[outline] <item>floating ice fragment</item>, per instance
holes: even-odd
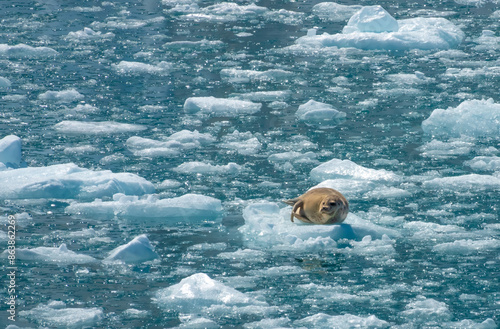
[[[87,27],[83,28],[85,29],[79,31],[73,32],[69,32],[65,39],[69,41],[78,42],[89,40],[104,40],[111,39],[115,36],[114,34],[110,32],[106,33],[96,32],[93,30]]]
[[[60,54],[52,48],[44,47],[33,47],[23,44],[19,44],[14,46],[10,46],[6,44],[0,44],[0,57],[17,58],[34,58],[38,59],[43,58],[54,57]]]
[[[469,161],[465,161],[464,164],[470,167],[475,170],[488,171],[500,171],[500,157],[494,156],[478,156]]]
[[[207,275],[203,273],[197,273],[180,281],[180,283],[171,286],[157,291],[153,299],[162,309],[175,310],[182,313],[193,314],[199,314],[208,313],[210,308],[214,309],[214,307],[221,306],[229,307],[236,312],[249,306],[258,306],[267,308],[269,304],[240,292],[217,281],[212,279]]]
[[[330,128],[338,125],[345,121],[346,113],[334,109],[331,105],[319,102],[313,100],[309,100],[308,102],[299,106],[297,111],[295,114],[298,120],[304,121],[307,125],[322,128]]]
[[[258,138],[254,136],[251,132],[244,132],[240,133],[239,131],[235,130],[233,133],[223,136],[221,142],[220,147],[231,150],[243,155],[254,155],[258,153],[261,149],[262,145]]]
[[[321,19],[335,22],[339,22],[346,21],[363,7],[359,5],[344,5],[333,2],[323,2],[317,4],[313,6],[312,10],[313,14],[317,16]]]
[[[158,199],[152,195],[142,198],[135,196],[126,196],[122,194],[115,194],[112,201],[104,201],[98,200],[88,203],[73,203],[64,210],[71,214],[79,214],[109,218],[116,217],[137,220],[142,220],[152,224],[173,223],[180,221],[197,222],[219,219],[222,214],[222,206],[220,200],[206,196],[194,194],[187,194],[180,197],[165,199]]]
[[[320,313],[295,321],[293,325],[297,326],[311,328],[345,329],[368,328],[376,329],[377,328],[387,328],[391,326],[388,322],[378,319],[376,316],[372,315],[366,317],[362,317],[350,314],[333,316],[322,313]]]
[[[262,104],[253,102],[233,99],[216,98],[211,96],[209,97],[191,97],[187,99],[184,104],[184,110],[188,113],[192,114],[197,113],[213,116],[220,116],[237,117],[243,115],[253,114],[260,111]]]
[[[247,83],[253,81],[259,81],[278,82],[287,80],[293,76],[292,72],[279,69],[272,69],[265,71],[246,70],[234,69],[223,69],[220,71],[220,75],[223,80],[233,83]]]
[[[123,193],[127,194],[140,195],[154,192],[154,186],[145,179],[133,174],[127,173],[113,173],[107,170],[101,171],[94,171],[78,167],[74,164],[70,163],[43,167],[31,167],[12,170],[0,171],[0,180],[4,184],[0,192],[0,199],[33,199],[44,198],[67,199],[93,199],[99,197],[111,196],[116,193]]]
[[[81,264],[91,263],[96,261],[96,259],[90,256],[85,255],[76,253],[72,251],[68,250],[67,246],[63,243],[58,247],[38,247],[30,249],[24,248],[20,248],[16,249],[16,258],[23,260],[30,261],[39,261],[51,263],[55,263],[60,265]],[[6,252],[2,253],[5,257]]]
[[[149,74],[164,75],[168,74],[173,68],[173,64],[163,61],[155,65],[138,62],[122,61],[117,64],[112,64],[113,69],[120,74],[127,75],[134,75]]]
[[[153,260],[159,258],[158,254],[154,250],[154,249],[149,240],[145,234],[133,238],[133,240],[126,244],[118,247],[110,252],[108,257],[104,261],[121,261],[125,263],[140,263]]]
[[[399,29],[399,25],[396,19],[393,18],[385,9],[378,5],[370,6],[363,7],[350,18],[347,24],[343,29],[343,33],[368,32],[378,33],[387,32],[397,32]]]
[[[97,122],[71,121],[62,121],[53,127],[60,132],[66,134],[76,135],[80,134],[85,135],[106,135],[120,133],[134,132],[141,131],[146,129],[146,127],[140,125],[132,124],[120,123],[111,121]]]
[[[28,311],[20,311],[19,315],[27,318],[43,326],[49,326],[53,328],[64,328],[73,329],[91,327],[97,327],[104,316],[102,308],[82,308],[66,307],[65,303],[58,301],[53,301],[45,305],[41,304],[34,308]]]
[[[67,89],[69,90],[57,91],[48,91],[43,93],[38,96],[38,99],[45,101],[50,101],[62,103],[68,103],[80,100],[85,97],[75,89]]]
[[[0,77],[0,90],[10,88],[12,83],[11,82],[9,79],[2,77]]]
[[[372,169],[361,166],[349,160],[333,159],[322,164],[311,170],[310,177],[314,180],[320,182],[329,179],[349,179],[375,181],[397,181],[401,178],[395,174],[389,171],[382,169]]]
[[[422,156],[428,157],[439,158],[446,158],[461,155],[465,155],[470,153],[474,147],[474,143],[468,141],[460,140],[445,142],[440,141],[436,140],[431,141],[419,147],[418,150],[422,152]]]
[[[492,189],[500,189],[500,178],[494,176],[488,175],[468,174],[470,175],[465,175],[449,177],[437,178],[427,181],[423,182],[423,187],[427,189],[441,189],[453,191],[485,190]]]
[[[435,136],[444,137],[459,137],[463,135],[474,137],[486,137],[498,139],[500,135],[500,104],[494,102],[492,98],[487,100],[468,100],[463,102],[455,108],[441,109],[434,110],[428,118],[422,122],[422,128],[425,133]]]
[[[452,315],[447,306],[446,303],[437,301],[437,300],[430,298],[428,299],[423,296],[418,296],[415,301],[411,302],[406,306],[406,310],[402,312],[403,315],[417,323],[424,323],[428,322],[441,323],[444,321],[448,321],[451,319]]]
[[[0,162],[4,164],[4,165],[8,167],[12,167],[16,168],[20,166],[22,158],[21,147],[21,139],[14,135],[8,135],[0,140]]]
[[[245,5],[241,5],[231,2],[223,2],[202,8],[195,6],[178,7],[174,8],[178,11],[183,9],[188,10],[181,18],[188,20],[218,22],[230,22],[238,20],[248,20],[264,14],[269,10],[265,7],[258,6],[254,4]]]
[[[173,169],[175,171],[180,173],[191,174],[218,174],[235,175],[239,173],[243,170],[243,167],[233,162],[231,162],[226,165],[213,165],[203,162],[196,161],[184,163]]]
[[[436,252],[448,255],[471,255],[475,254],[479,252],[497,250],[495,249],[500,249],[500,240],[494,239],[476,241],[468,239],[466,240],[457,240],[453,242],[445,243],[438,244],[434,246],[432,250]]]

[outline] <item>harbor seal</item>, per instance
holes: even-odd
[[[347,199],[339,192],[330,188],[315,188],[294,199],[284,200],[284,202],[292,206],[291,221],[293,222],[295,217],[305,223],[322,224],[341,224],[345,219],[349,210],[349,205]]]

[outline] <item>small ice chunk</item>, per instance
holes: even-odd
[[[418,323],[424,323],[432,321],[432,322],[441,323],[444,321],[448,321],[453,317],[446,304],[446,303],[437,301],[437,300],[430,298],[426,298],[423,296],[418,296],[415,301],[411,302],[406,306],[406,310],[402,312],[404,316]]]
[[[397,32],[399,29],[399,25],[396,19],[393,18],[384,8],[379,5],[369,6],[363,7],[350,18],[347,24],[343,29],[343,33],[368,32],[378,33],[387,32]]]
[[[0,90],[2,89],[6,89],[11,87],[12,84],[10,80],[6,78],[2,77],[0,77]]]
[[[67,248],[66,244],[62,243],[59,247],[38,247],[30,249],[24,248],[20,248],[16,249],[16,257],[22,260],[33,261],[39,261],[51,263],[55,263],[60,265],[81,264],[91,263],[97,261],[93,257],[82,254],[75,253]],[[6,251],[2,254],[6,257]]]
[[[153,260],[159,258],[158,254],[155,252],[153,247],[147,237],[148,236],[144,234],[134,238],[133,240],[126,244],[118,247],[110,252],[108,257],[104,261],[121,261],[125,263],[140,263]]]
[[[132,124],[120,123],[111,121],[97,122],[69,121],[62,121],[53,127],[53,128],[62,133],[70,135],[107,135],[112,134],[134,132],[141,131],[146,129],[146,127],[140,125]]]
[[[21,139],[14,135],[8,135],[0,140],[0,162],[4,164],[8,167],[12,167],[16,168],[20,166],[22,158],[21,147]]]
[[[488,171],[500,171],[500,157],[494,156],[479,156],[472,159],[473,160],[465,161],[464,163],[465,165],[470,167],[475,170]]]
[[[434,110],[428,118],[422,122],[422,128],[426,134],[443,137],[461,137],[462,135],[474,137],[487,137],[496,139],[500,134],[500,103],[494,103],[492,98],[487,100],[468,100],[463,102],[455,108],[441,109]]]
[[[329,179],[348,179],[376,181],[399,181],[399,176],[389,171],[382,169],[372,169],[361,166],[349,160],[333,159],[322,164],[311,170],[310,177],[314,180],[320,182]]]
[[[474,147],[474,143],[468,141],[462,140],[456,140],[444,142],[437,140],[433,140],[419,147],[418,150],[422,152],[422,156],[436,158],[446,158],[461,155],[465,155],[470,153]]]
[[[334,109],[331,105],[319,102],[313,100],[309,100],[308,102],[299,106],[297,111],[295,114],[298,120],[304,121],[307,125],[311,126],[315,126],[321,128],[328,128],[336,126],[340,124],[344,121],[346,117],[346,113]]]
[[[23,44],[13,45],[15,46],[10,46],[6,44],[0,44],[0,57],[17,58],[35,58],[39,59],[53,57],[57,56],[59,53],[53,49],[48,47],[34,47],[27,45]]]
[[[186,113],[193,114],[198,113],[213,116],[220,116],[237,117],[243,115],[250,115],[260,111],[262,104],[248,101],[233,99],[216,98],[212,96],[208,97],[191,97],[187,99],[184,104],[184,109]]]
[[[48,326],[55,328],[64,328],[73,329],[91,327],[98,327],[100,321],[104,318],[104,314],[102,308],[84,308],[66,307],[65,302],[56,301],[52,301],[45,305],[41,304],[34,308],[28,311],[20,311],[19,314],[21,317],[25,317],[43,326],[43,327]]]
[[[271,69],[264,71],[249,70],[245,70],[230,68],[232,69],[223,69],[220,71],[220,75],[223,80],[232,83],[245,83],[258,81],[273,82],[280,82],[285,81],[294,76],[292,72],[280,69]]]
[[[423,187],[427,189],[435,189],[455,191],[483,190],[492,189],[500,189],[500,178],[490,175],[468,174],[470,175],[465,175],[449,177],[437,178],[423,182]]]
[[[196,161],[184,163],[173,169],[175,171],[180,173],[189,174],[206,174],[235,175],[240,173],[243,169],[243,167],[235,163],[231,162],[226,165],[214,165],[203,162]]]
[[[372,315],[366,317],[362,317],[350,314],[339,315],[335,316],[329,315],[323,313],[319,313],[300,320],[295,321],[294,325],[298,327],[317,328],[346,329],[367,328],[371,328],[375,329],[380,328],[388,328],[391,326],[388,322],[378,319],[376,316]]]
[[[83,146],[68,147],[64,148],[63,153],[67,155],[78,155],[89,154],[98,152],[97,148],[91,145],[81,145]]]
[[[262,145],[258,138],[254,136],[251,132],[240,132],[236,130],[233,133],[223,136],[221,142],[220,147],[231,150],[243,155],[254,155],[258,153],[262,149]]]
[[[70,199],[93,199],[99,197],[111,196],[116,193],[122,193],[136,195],[140,195],[154,192],[154,186],[145,179],[133,174],[127,173],[113,173],[108,170],[98,171],[94,171],[78,167],[74,164],[70,163],[49,166],[45,167],[31,167],[12,170],[0,171],[0,180],[4,184],[0,192],[0,198],[5,199],[36,199],[43,198]]]
[[[333,2],[323,2],[317,4],[313,6],[312,10],[313,14],[317,16],[321,19],[330,21],[335,22],[339,22],[346,21],[363,7],[359,5],[344,5]]]
[[[38,99],[45,101],[63,103],[69,103],[80,100],[84,98],[84,96],[75,89],[67,89],[69,90],[57,91],[48,91],[43,93],[38,96]]]
[[[491,239],[476,241],[468,239],[462,240],[457,240],[453,242],[445,243],[438,244],[434,246],[432,250],[436,252],[448,255],[471,255],[476,254],[483,251],[490,251],[500,249],[500,240],[495,239]]]
[[[203,273],[197,273],[180,281],[180,283],[171,286],[157,291],[153,300],[162,308],[177,311],[181,313],[191,313],[198,314],[207,312],[207,309],[213,306],[225,306],[235,308],[242,308],[250,306],[255,306],[268,307],[267,303],[245,294],[212,279],[207,275]]]
[[[195,194],[187,194],[180,197],[165,199],[157,199],[154,195],[149,195],[143,198],[135,196],[127,196],[123,194],[115,194],[112,201],[104,201],[98,200],[88,203],[74,203],[68,206],[65,211],[71,214],[81,214],[91,216],[99,216],[107,218],[117,217],[138,220],[145,220],[154,224],[160,224],[166,222],[189,221],[205,221],[218,219],[222,214],[222,208],[221,201],[211,197]]]
[[[138,62],[122,61],[117,64],[112,64],[112,67],[117,73],[125,75],[137,75],[146,74],[161,75],[165,75],[169,73],[173,70],[174,66],[170,63],[163,61],[155,65],[144,63]]]
[[[106,40],[111,39],[115,36],[114,34],[110,32],[106,33],[96,32],[90,28],[86,27],[82,30],[73,32],[69,32],[67,36],[65,38],[66,40],[76,42],[80,42],[90,40]]]

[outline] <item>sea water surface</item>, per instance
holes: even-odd
[[[75,328],[220,328],[496,328],[500,321],[499,221],[500,185],[500,2],[496,0],[415,1],[233,1],[172,0],[106,1],[13,0],[0,2],[0,192],[2,252],[8,245],[8,215],[16,216],[16,322],[8,320],[8,277],[3,279],[0,324],[22,327]],[[289,221],[291,208],[280,201],[298,196],[316,185],[336,188],[350,200],[350,213],[342,226],[311,226]],[[8,252],[2,253],[2,273],[9,273]]]

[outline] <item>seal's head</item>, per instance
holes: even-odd
[[[344,221],[348,213],[349,208],[347,200],[342,197],[334,195],[329,195],[324,198],[320,204],[319,212],[323,218],[325,224],[329,224],[340,223]]]

